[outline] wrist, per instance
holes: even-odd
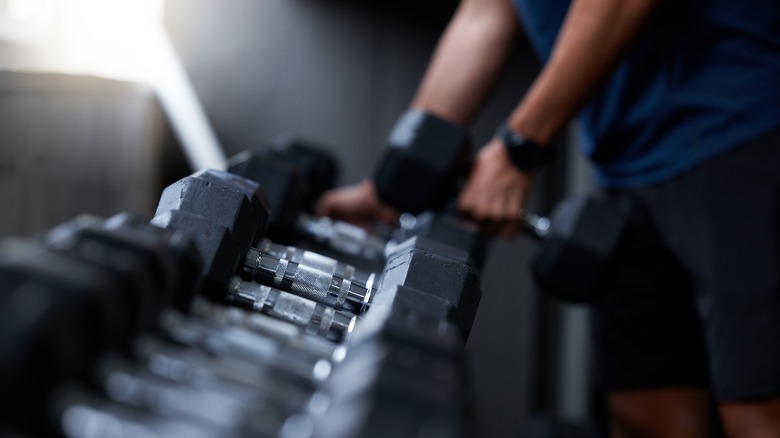
[[[379,197],[377,193],[376,186],[374,182],[371,178],[367,178],[357,184],[358,193],[359,193],[362,199],[372,201],[376,200],[378,203]]]
[[[511,163],[519,170],[525,172],[531,172],[547,164],[553,157],[553,149],[537,142],[523,133],[511,128],[507,122],[503,122],[496,130],[494,137],[503,147]]]
[[[528,103],[525,98],[518,108],[509,115],[505,122],[510,129],[523,135],[544,147],[548,146],[552,141],[557,132],[552,122],[554,117],[545,116],[542,112],[533,108],[534,105]]]

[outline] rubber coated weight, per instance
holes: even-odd
[[[624,214],[619,208],[600,199],[591,197],[579,197],[565,200],[559,203],[551,216],[551,226],[532,264],[532,270],[535,280],[542,291],[550,295],[567,301],[583,303],[593,301],[598,295],[600,282],[611,264],[615,250],[622,235],[626,220]]]
[[[211,221],[204,217],[186,211],[172,210],[159,215],[152,219],[151,224],[164,229],[179,230],[187,233],[194,242],[202,261],[203,293],[212,300],[220,301],[224,299],[227,286],[236,272],[239,261],[245,253],[239,252],[234,239],[226,227]]]
[[[403,212],[418,213],[428,209],[434,209],[442,207],[454,189],[454,183],[465,167],[470,155],[470,140],[465,130],[432,114],[419,110],[410,110],[403,114],[391,132],[385,150],[385,155],[374,174],[374,181],[378,195],[382,201]]]
[[[254,151],[245,151],[230,158],[227,171],[261,184],[268,198],[271,212],[267,236],[275,240],[290,243],[295,240],[301,214],[312,210],[313,205],[322,193],[333,186],[337,171],[337,166],[334,159],[319,147],[287,136],[281,136],[274,140],[271,148]]]
[[[5,425],[13,424],[34,429],[41,424],[40,412],[44,412],[52,390],[61,381],[89,381],[94,364],[102,352],[123,347],[135,328],[121,291],[121,279],[92,264],[55,251],[34,240],[5,240],[0,247],[0,314],[0,328],[3,334],[0,344],[0,408],[0,417]]]
[[[231,174],[215,172],[216,177],[188,177],[170,186],[163,194],[157,216],[152,220],[152,224],[162,228],[184,231],[193,239],[203,261],[203,293],[212,301],[242,306],[311,328],[316,333],[338,341],[342,340],[353,330],[355,315],[340,314],[333,309],[310,299],[313,295],[321,298],[334,288],[346,298],[358,285],[348,280],[333,284],[335,277],[315,269],[318,279],[326,281],[325,288],[312,284],[302,285],[301,291],[317,290],[308,295],[289,293],[276,288],[285,289],[284,284],[275,284],[270,288],[243,281],[236,275],[239,263],[244,260],[251,264],[261,259],[261,253],[251,247],[254,230],[248,231],[251,209],[247,208],[247,190],[243,187],[248,180]],[[364,299],[370,298],[370,294],[363,294]],[[287,262],[279,260],[280,266]],[[250,184],[259,187],[255,182]]]
[[[131,315],[136,320],[134,331],[144,330],[152,326],[162,308],[173,300],[175,288],[173,281],[175,267],[172,259],[168,255],[164,243],[150,235],[129,230],[106,230],[104,220],[93,216],[83,215],[57,226],[44,236],[44,242],[51,248],[92,264],[105,270],[121,280],[118,292],[122,296],[126,315]]]
[[[36,241],[19,239],[7,239],[0,247],[0,272],[4,272],[6,281],[14,278],[40,282],[62,291],[72,293],[72,299],[88,309],[89,323],[99,337],[101,346],[112,346],[123,345],[123,341],[135,327],[134,322],[136,315],[128,314],[126,289],[122,284],[123,278],[115,275],[112,271],[100,267],[92,263],[58,252]]]
[[[83,294],[73,293],[69,288],[33,278],[23,278],[18,273],[0,268],[0,282],[2,289],[0,296],[0,328],[3,334],[0,338],[0,420],[5,428],[11,425],[33,429],[41,423],[40,412],[45,412],[45,404],[53,387],[63,380],[81,380],[86,379],[99,351],[99,333],[94,324],[89,308],[81,298]]]
[[[245,254],[251,246],[256,233],[262,234],[268,217],[267,202],[261,194],[258,184],[225,172],[213,170],[206,170],[184,178],[172,184],[163,191],[155,216],[174,210],[183,211],[198,215],[227,228],[241,254]]]
[[[272,147],[266,152],[270,161],[285,164],[297,170],[302,176],[306,191],[305,205],[309,208],[314,204],[325,191],[333,187],[339,172],[338,165],[332,155],[327,153],[324,146],[299,139],[286,135],[281,135],[272,140]]]
[[[306,209],[308,201],[306,184],[301,173],[294,167],[283,162],[276,162],[271,160],[266,152],[255,152],[245,151],[231,158],[228,165],[229,172],[260,183],[267,196],[270,209],[270,216],[267,236],[277,240],[286,241],[291,241],[295,233],[299,215]],[[255,244],[261,239],[256,238]]]
[[[450,319],[459,326],[467,339],[472,326],[481,297],[480,283],[476,272],[469,266],[467,255],[462,251],[452,248],[442,249],[447,246],[436,242],[437,252],[431,251],[433,243],[422,238],[414,238],[404,245],[404,249],[389,256],[384,271],[382,284],[377,296],[381,296],[384,290],[388,290],[400,285],[407,286],[434,295],[453,304]]]
[[[151,225],[146,218],[130,213],[120,213],[106,220],[105,225],[106,229],[129,229],[150,234],[163,241],[168,253],[172,257],[175,268],[169,273],[175,277],[171,280],[175,289],[171,304],[175,308],[183,312],[187,313],[194,297],[200,292],[202,285],[202,278],[201,274],[203,265],[197,248],[189,235],[181,231],[171,229],[167,230]]]
[[[464,344],[460,329],[449,320],[454,307],[451,302],[438,296],[409,287],[400,285],[393,288],[385,289],[378,295],[371,312],[365,314],[352,339],[352,345],[357,345],[363,342],[388,342],[414,346],[435,354],[448,357],[459,362],[465,357]]]
[[[404,226],[402,218],[402,226],[393,233],[392,240],[396,242],[402,242],[414,236],[422,237],[434,241],[442,242],[449,246],[465,251],[473,262],[473,266],[479,270],[483,266],[488,244],[488,236],[480,232],[476,224],[455,216],[431,211],[427,211],[411,219],[412,223]]]

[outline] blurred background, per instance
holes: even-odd
[[[4,207],[0,220],[0,235],[34,234],[83,212],[105,216],[124,210],[151,216],[163,186],[199,168],[246,149],[262,147],[278,134],[287,133],[319,143],[339,159],[342,184],[357,182],[369,172],[392,125],[411,100],[435,43],[457,5],[457,0],[370,2],[339,0],[0,0],[0,201]],[[483,275],[483,298],[469,343],[470,365],[478,417],[485,436],[518,436],[532,414],[546,412],[571,421],[586,422],[599,410],[589,373],[586,316],[581,309],[562,306],[539,297],[532,285],[527,267],[536,245],[528,238],[494,242]],[[524,37],[520,37],[499,89],[471,130],[478,145],[483,143],[521,97],[540,67]],[[576,153],[575,134],[558,139],[563,152],[536,184],[533,207],[547,213],[558,198],[587,189],[590,171]]]

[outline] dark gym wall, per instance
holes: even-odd
[[[365,174],[364,166],[372,162],[376,148],[399,112],[407,105],[425,65],[431,46],[447,17],[432,25],[425,23],[404,23],[402,11],[393,13],[353,3],[328,1],[238,0],[169,0],[166,19],[170,33],[221,140],[228,153],[259,146],[278,133],[288,132],[319,140],[334,147],[345,161],[343,176],[345,181],[355,181]]]
[[[289,132],[320,140],[338,152],[345,160],[343,181],[357,181],[365,175],[365,166],[373,162],[375,154],[398,115],[411,100],[435,43],[457,2],[448,0],[421,2],[424,12],[415,11],[414,2],[402,2],[394,7],[373,5],[369,2],[302,0],[167,0],[166,25],[220,139],[229,154],[260,145],[278,133]],[[504,98],[494,103],[476,125],[477,140],[485,140],[505,113],[502,109],[516,102],[537,68],[527,46],[521,42],[518,52],[532,65],[525,68],[518,61],[508,73],[511,78],[503,89]]]
[[[0,236],[38,233],[80,214],[111,215],[121,211],[150,215],[160,192],[161,147],[163,139],[163,119],[152,90],[143,85],[92,77],[3,69],[13,57],[0,44],[0,203],[4,206],[0,221]]]
[[[392,2],[378,5],[371,2],[307,0],[167,0],[166,19],[168,29],[219,138],[228,154],[260,145],[279,133],[291,133],[324,143],[341,159],[343,183],[356,182],[365,176],[395,119],[410,102],[435,44],[456,1]],[[534,309],[536,304],[526,269],[533,245],[522,237],[513,242],[497,242],[484,273],[483,299],[469,346],[476,398],[485,436],[517,436],[531,404]],[[526,42],[521,39],[500,91],[474,126],[476,143],[484,142],[526,89],[538,68]]]

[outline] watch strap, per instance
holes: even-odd
[[[511,160],[516,167],[523,171],[530,172],[539,168],[551,161],[554,155],[554,149],[551,147],[544,147],[526,137],[520,133],[511,130],[505,121],[497,128],[495,136],[501,140]]]

